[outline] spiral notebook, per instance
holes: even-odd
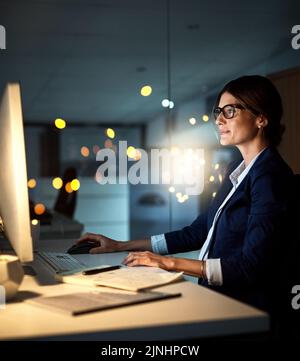
[[[149,291],[145,292],[131,293],[122,291],[118,292],[109,292],[91,291],[89,292],[83,292],[45,297],[39,297],[27,300],[26,302],[33,305],[64,313],[74,316],[102,310],[104,310],[141,303],[172,298],[181,296],[181,293],[166,293]]]

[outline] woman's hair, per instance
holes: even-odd
[[[280,144],[285,127],[281,122],[283,111],[281,96],[271,81],[265,77],[257,75],[253,75],[249,76],[244,76],[233,80],[226,84],[219,94],[216,101],[217,106],[223,93],[227,92],[234,96],[243,106],[256,115],[264,115],[268,121],[267,125],[264,129],[264,135],[269,144],[276,147]]]

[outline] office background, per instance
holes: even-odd
[[[0,6],[0,24],[6,28],[6,49],[0,51],[0,88],[8,81],[20,81],[22,89],[30,199],[52,210],[60,191],[53,186],[53,178],[62,177],[67,168],[74,168],[81,188],[68,191],[77,192],[74,218],[83,224],[85,231],[105,234],[116,239],[138,238],[179,228],[191,222],[208,204],[221,182],[225,167],[237,154],[233,149],[220,149],[215,132],[211,112],[216,94],[227,81],[244,74],[258,74],[270,76],[281,92],[285,106],[284,120],[287,130],[280,151],[296,173],[300,173],[300,164],[297,148],[299,139],[300,51],[292,48],[292,27],[299,22],[300,5],[298,1],[230,1],[164,0],[160,1],[130,0],[59,0],[28,1],[2,0]],[[97,181],[99,162],[95,161],[97,151],[106,147],[118,151],[119,140],[127,140],[128,146],[128,166],[139,160],[137,149],[167,148],[174,151],[180,148],[203,148],[205,153],[204,176],[204,193],[184,198],[184,187],[180,186],[170,189],[170,185],[99,185]],[[147,96],[141,95],[141,89],[147,85],[151,86],[153,92]],[[67,126],[60,130],[56,119],[63,119]],[[162,106],[162,100],[168,100],[167,106]]]

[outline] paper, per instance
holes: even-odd
[[[177,273],[172,273],[159,268],[149,267],[122,267],[122,268],[115,270],[92,275],[84,275],[80,273],[65,276],[61,275],[56,275],[56,279],[62,282],[81,285],[92,286],[103,286],[115,288],[132,291],[137,291],[158,286],[159,286],[173,282],[182,278],[183,272]]]
[[[159,268],[149,267],[126,267],[118,270],[106,272],[96,276],[94,283],[97,285],[112,287],[127,290],[136,291],[161,285],[169,283],[182,278],[183,272],[179,273],[171,273],[167,271],[163,270]]]

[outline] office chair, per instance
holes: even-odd
[[[280,337],[283,337],[292,339],[300,337],[300,310],[294,310],[292,307],[292,300],[295,295],[291,293],[293,286],[300,285],[300,173],[293,176],[293,184],[291,188],[291,202],[288,223],[285,233],[286,237],[282,241],[282,256],[285,256],[284,267],[281,267],[281,273],[278,278],[280,279],[281,285],[277,296],[281,299],[281,306],[279,326]]]
[[[296,285],[300,285],[300,174],[296,174],[294,177],[294,185],[293,189],[294,193],[294,205],[293,210],[294,212],[292,224],[293,229],[292,236],[291,260],[292,264],[291,270],[292,274],[290,278],[291,284],[291,288]],[[300,340],[300,310],[293,310],[290,303],[290,321],[292,333],[292,337]],[[291,294],[291,300],[295,295]]]
[[[294,207],[295,216],[294,231],[294,239],[293,250],[295,253],[295,277],[297,280],[299,284],[300,280],[300,174],[296,174],[295,176],[294,174],[294,202],[295,200]]]

